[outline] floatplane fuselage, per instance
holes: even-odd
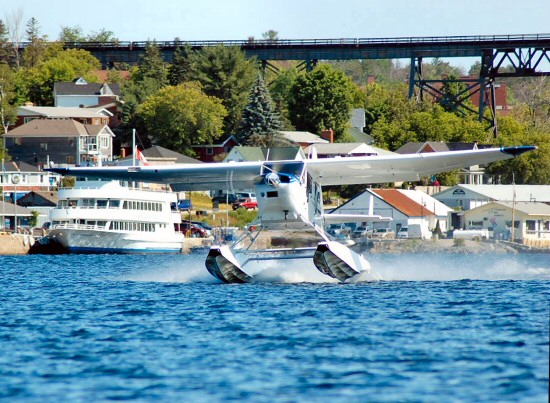
[[[346,184],[369,184],[400,181],[412,181],[441,172],[513,158],[537,148],[533,146],[518,146],[474,150],[405,155],[382,155],[376,156],[279,161],[238,162],[201,164],[179,164],[155,166],[50,168],[46,170],[62,174],[83,177],[169,184],[174,191],[193,190],[226,190],[254,188],[257,196],[259,213],[257,231],[242,235],[250,242],[244,247],[238,242],[231,245],[214,245],[207,256],[206,267],[212,275],[224,282],[240,283],[253,281],[255,274],[248,270],[248,263],[255,260],[310,258],[321,273],[341,281],[347,281],[371,269],[368,262],[361,256],[342,244],[330,239],[324,230],[325,222],[360,222],[384,220],[386,218],[373,215],[371,210],[368,215],[340,215],[323,213],[322,186]],[[312,228],[321,239],[315,247],[257,250],[252,248],[259,231],[277,230],[290,232]]]

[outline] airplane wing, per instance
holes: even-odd
[[[299,161],[237,162],[201,164],[182,164],[151,166],[80,167],[70,168],[48,168],[44,170],[70,176],[170,184],[174,191],[193,190],[227,190],[251,188],[260,175],[266,171],[271,171],[299,176],[305,167],[314,180],[322,185],[357,184],[367,184],[400,181],[414,181],[433,174],[473,165],[483,164],[515,157],[535,149],[535,146],[517,146],[464,151],[436,152],[432,153],[400,155],[334,158]]]
[[[367,184],[402,181],[418,181],[422,177],[427,177],[440,172],[463,168],[468,166],[485,164],[518,156],[528,151],[534,150],[537,146],[517,146],[474,150],[395,155],[386,155],[371,157],[353,157],[311,160],[306,161],[308,172],[320,185]]]

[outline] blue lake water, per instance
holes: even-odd
[[[204,255],[114,255],[0,256],[0,400],[15,402],[132,400],[209,402],[228,401],[274,402],[516,402],[544,402],[548,401],[549,358],[550,254],[500,255],[372,255],[369,259],[381,282],[337,284],[301,273],[300,263],[288,263],[283,267],[270,267],[271,274],[255,284],[229,285],[218,283],[204,269]]]

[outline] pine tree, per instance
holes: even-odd
[[[168,69],[168,80],[171,85],[175,86],[187,81],[189,81],[189,77],[191,68],[191,61],[190,57],[192,51],[190,46],[187,44],[183,47],[179,46],[175,49],[171,64]]]
[[[251,91],[248,104],[244,110],[239,132],[239,140],[243,145],[260,146],[272,146],[276,138],[276,132],[280,127],[280,122],[278,114],[276,113],[268,90],[260,74]]]
[[[166,70],[159,46],[154,42],[147,41],[144,54],[139,63],[138,71],[136,75],[137,81],[144,81],[147,77],[157,82],[160,88],[167,84]]]

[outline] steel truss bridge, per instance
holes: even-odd
[[[275,40],[178,41],[156,42],[165,61],[170,62],[176,47],[186,45],[196,50],[214,46],[236,46],[243,50],[248,58],[256,57],[263,69],[276,69],[270,61],[287,60],[300,61],[299,67],[310,70],[321,60],[386,59],[410,59],[409,96],[422,98],[426,93],[444,101],[448,106],[462,113],[471,112],[478,113],[479,119],[488,121],[492,127],[496,136],[496,113],[495,80],[504,77],[533,77],[550,75],[550,34],[519,34],[515,35],[419,37],[381,38],[362,38]],[[78,42],[64,44],[68,48],[76,48],[88,50],[99,60],[104,68],[115,67],[118,63],[137,64],[144,53],[147,42],[110,42],[106,43]],[[481,65],[478,77],[433,80],[423,78],[422,63],[425,58],[453,58],[456,57],[478,57]],[[463,82],[467,88],[450,98],[442,93],[441,89],[446,82]],[[479,110],[473,110],[464,101],[473,96],[479,96]],[[490,111],[490,117],[486,116],[487,107]],[[506,73],[500,68],[507,66]]]

